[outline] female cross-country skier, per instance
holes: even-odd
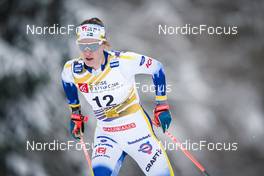
[[[162,128],[163,132],[169,128],[171,120],[171,116],[169,110],[169,106],[167,102],[165,75],[162,64],[158,61],[150,57],[132,52],[123,52],[110,50],[110,46],[106,38],[104,25],[100,19],[96,18],[91,18],[81,23],[77,28],[77,44],[81,52],[81,57],[66,61],[62,73],[62,77],[63,87],[70,107],[72,112],[71,119],[71,132],[74,138],[79,140],[84,131],[84,117],[81,113],[81,106],[78,97],[78,91],[82,93],[85,98],[92,107],[96,118],[98,119],[94,138],[94,146],[92,154],[92,169],[95,176],[109,176],[117,175],[124,159],[127,154],[133,158],[146,175],[157,176],[173,176],[174,174],[169,160],[163,147],[153,132],[151,120],[142,107],[135,85],[135,75],[140,74],[151,74],[155,86],[156,102],[156,106],[154,110],[154,120]]]

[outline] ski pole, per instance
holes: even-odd
[[[94,176],[94,173],[92,167],[91,160],[89,154],[86,149],[85,143],[83,138],[83,134],[81,131],[81,135],[80,140],[82,148],[85,158],[87,162],[88,167],[90,170],[91,175]],[[83,121],[86,122],[88,122],[88,118],[90,118],[88,116],[84,116],[84,117]]]
[[[187,156],[193,163],[202,173],[205,176],[210,176],[203,166],[198,162],[195,158],[187,149],[183,147],[181,143],[178,141],[176,137],[172,135],[169,131],[166,131],[165,134],[168,137],[176,144],[179,144],[180,146],[181,151],[186,155],[184,156]],[[152,122],[156,127],[160,127],[159,126],[153,119]]]
[[[88,166],[90,169],[91,175],[94,176],[93,170],[92,169],[91,160],[89,154],[86,149],[85,142],[84,144],[83,136],[81,136],[80,140],[82,147],[83,152],[85,156]]]

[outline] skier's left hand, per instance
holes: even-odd
[[[165,132],[169,127],[172,119],[171,116],[169,109],[169,105],[167,104],[157,104],[154,110],[154,123],[158,124],[157,125],[162,127],[164,134]]]

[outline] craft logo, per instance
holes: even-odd
[[[81,92],[88,93],[88,87],[87,83],[78,83],[79,88]]]
[[[149,154],[149,156],[152,152],[152,148],[153,148],[149,141],[148,141],[145,143],[141,144],[138,151]]]
[[[154,156],[152,158],[147,165],[145,169],[148,173],[149,172],[151,168],[157,160],[160,155],[162,154],[162,150],[160,149],[158,149]]]
[[[112,132],[123,131],[133,128],[137,127],[136,126],[136,124],[134,123],[129,123],[131,124],[121,125],[123,126],[109,127],[103,127],[103,130],[108,132]]]

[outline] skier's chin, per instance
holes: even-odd
[[[94,66],[94,63],[95,59],[93,58],[85,58],[84,61],[87,66],[92,67]]]

